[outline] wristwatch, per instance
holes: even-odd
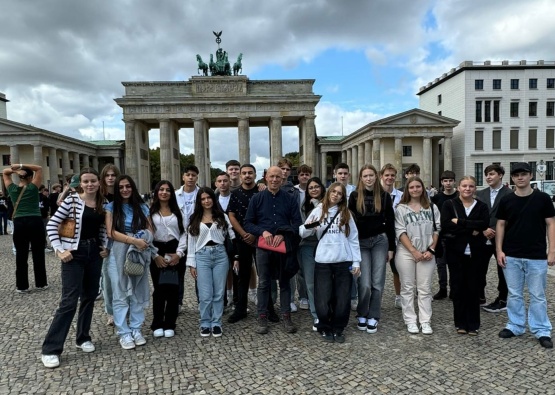
[[[435,255],[435,250],[430,247],[428,247],[427,250],[429,252],[433,255]]]

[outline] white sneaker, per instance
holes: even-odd
[[[119,341],[122,348],[126,350],[134,349],[135,347],[135,343],[131,334],[129,333],[121,336]]]
[[[412,324],[407,324],[407,329],[409,333],[413,334],[417,334],[419,333],[419,329],[417,324],[415,323],[410,323]]]
[[[164,331],[165,333],[164,329],[160,328],[161,329],[155,329],[157,330],[153,331],[153,337],[157,338],[165,336],[164,335]]]
[[[312,330],[316,332],[318,329],[317,325],[319,324],[319,319],[315,318],[317,319],[314,319],[314,321],[313,325]]]
[[[42,355],[41,358],[43,365],[47,368],[54,368],[59,367],[60,363],[60,361],[59,356],[55,355]]]
[[[298,309],[295,303],[293,302],[291,302],[290,305],[291,313],[294,313],[298,311]]]
[[[169,338],[173,337],[175,335],[175,331],[170,329],[168,330],[164,330],[164,337]]]
[[[425,323],[421,323],[421,327],[423,335],[424,334],[429,335],[433,334],[433,331],[431,326],[429,322],[423,322]]]
[[[146,344],[146,340],[143,336],[140,330],[133,330],[132,335],[135,345],[140,346],[144,345]]]
[[[93,343],[90,341],[86,341],[80,345],[76,345],[76,347],[81,349],[82,351],[86,353],[90,353],[95,351],[95,347]]]
[[[309,303],[307,299],[303,298],[300,301],[299,307],[304,310],[308,310],[309,308]]]
[[[401,301],[401,297],[400,295],[396,295],[395,298],[395,307],[398,309],[402,309]]]

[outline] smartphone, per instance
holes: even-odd
[[[166,262],[170,262],[171,260],[171,255],[167,254],[165,254],[164,259]]]
[[[306,229],[309,229],[314,228],[318,226],[319,226],[319,222],[318,221],[308,224],[306,224],[304,225]]]

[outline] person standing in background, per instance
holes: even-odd
[[[7,198],[2,190],[0,190],[0,235],[7,235],[8,233],[8,222],[7,224],[8,218],[8,205]]]

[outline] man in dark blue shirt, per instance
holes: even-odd
[[[280,190],[282,183],[282,170],[276,166],[271,166],[266,174],[267,189],[253,196],[248,208],[245,220],[244,229],[258,239],[261,235],[268,245],[276,247],[284,240],[283,235],[277,233],[278,229],[290,229],[298,235],[298,229],[302,222],[298,200],[295,196]],[[264,334],[268,333],[268,308],[272,268],[279,264],[279,258],[276,253],[257,247],[256,252],[257,267],[259,279],[258,288],[258,324],[257,333]],[[289,333],[296,333],[296,327],[292,324],[290,307],[291,293],[289,279],[279,278],[281,312],[283,317],[284,330]]]

